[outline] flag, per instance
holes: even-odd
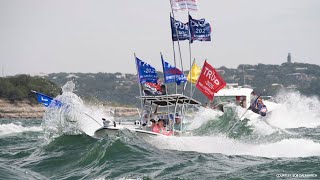
[[[212,66],[205,61],[200,76],[196,85],[197,88],[205,95],[211,100],[213,100],[214,96],[214,93],[216,93],[221,89],[226,86],[226,82],[223,79],[216,71]]]
[[[211,27],[209,23],[205,21],[205,19],[204,18],[199,20],[193,19],[189,14],[189,24],[191,38],[190,39],[191,44],[194,40],[203,41],[211,41]]]
[[[188,75],[187,78],[188,81],[195,84],[197,81],[201,71],[200,67],[195,63],[194,63],[191,69],[191,70]]]
[[[178,41],[178,37],[179,39],[179,41],[188,40],[189,40],[190,36],[189,30],[189,26],[188,23],[183,23],[174,19],[174,18],[170,16],[171,22],[172,39],[174,41]]]
[[[165,91],[161,85],[156,83],[155,83],[148,82],[144,83],[144,90],[145,94],[150,95],[164,95],[165,93]]]
[[[138,58],[136,56],[136,63],[138,71],[139,82],[142,83],[149,82],[156,83],[158,78],[157,74],[156,69],[149,64],[144,62]]]
[[[196,11],[198,10],[197,5],[197,0],[171,0],[171,6],[173,11],[178,11],[182,10],[181,11],[185,10],[192,11]]]
[[[54,99],[53,98],[41,93],[35,92],[37,96],[37,100],[40,104],[41,103],[46,107],[47,107],[52,103],[50,102]]]
[[[176,82],[179,86],[181,82],[186,82],[186,78],[182,71],[168,63],[169,62],[164,61],[162,56],[161,56],[163,68],[164,76],[165,83],[169,83]]]
[[[47,95],[34,91],[31,91],[37,95],[37,100],[38,102],[43,104],[46,107],[61,107],[62,105],[63,104],[59,101]]]

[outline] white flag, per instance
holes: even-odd
[[[197,7],[197,0],[171,0],[171,4],[173,11],[186,10],[192,11],[196,11],[198,10]]]

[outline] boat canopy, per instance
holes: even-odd
[[[219,91],[220,92],[214,94],[214,96],[245,96],[250,97],[250,96],[253,91],[253,89],[247,88],[232,88],[228,89],[223,89]]]
[[[250,106],[251,98],[251,94],[253,91],[253,89],[249,88],[235,87],[237,88],[230,87],[232,88],[226,88],[222,89],[217,93],[214,94],[215,97],[235,97],[237,96],[242,97],[246,97],[245,108],[246,106],[246,108]]]
[[[201,103],[190,97],[180,94],[171,94],[169,95],[151,96],[142,96],[141,99],[146,102],[157,105],[161,107],[169,106],[182,105],[201,105]],[[138,98],[140,98],[139,96]]]

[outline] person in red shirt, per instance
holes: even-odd
[[[162,134],[164,135],[171,136],[172,134],[172,132],[171,131],[167,132],[165,127],[164,126],[164,121],[163,119],[159,119],[158,122],[159,123],[155,126],[154,126],[152,131],[156,133]]]

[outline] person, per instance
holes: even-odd
[[[255,104],[258,97],[258,96],[253,90],[251,93],[250,99],[250,103],[251,105]]]
[[[236,96],[236,105],[241,105],[241,103],[240,96]]]
[[[257,102],[255,108],[261,110],[263,108],[264,104],[262,101],[262,99],[263,98],[259,97]]]
[[[242,99],[240,103],[241,107],[246,108],[247,108],[246,105],[246,96],[242,96]]]
[[[147,110],[145,114],[143,115],[142,122],[142,126],[145,127],[148,123],[150,116],[150,112]]]
[[[148,122],[149,124],[149,119],[153,119],[156,120],[157,118],[157,116],[158,106],[156,106],[155,110],[152,114],[149,110],[146,110],[146,112],[143,116],[142,121],[142,125],[143,127],[147,126]]]
[[[177,114],[176,113],[175,119],[174,130],[181,131],[181,117]]]
[[[204,107],[206,108],[210,108],[208,106],[208,103],[205,103]]]
[[[167,132],[165,127],[164,126],[164,121],[163,119],[159,119],[158,122],[159,123],[155,126],[153,128],[152,132],[153,132],[169,136],[173,135],[172,134],[172,132],[171,131]]]
[[[262,116],[266,116],[267,110],[268,112],[266,105],[264,105],[264,104],[261,97],[257,97],[259,98],[253,103],[255,104],[251,105],[251,110],[256,113],[261,115]]]
[[[156,120],[155,119],[151,119],[150,121],[152,124],[146,129],[149,131],[153,131],[153,129],[156,125],[157,127]]]

